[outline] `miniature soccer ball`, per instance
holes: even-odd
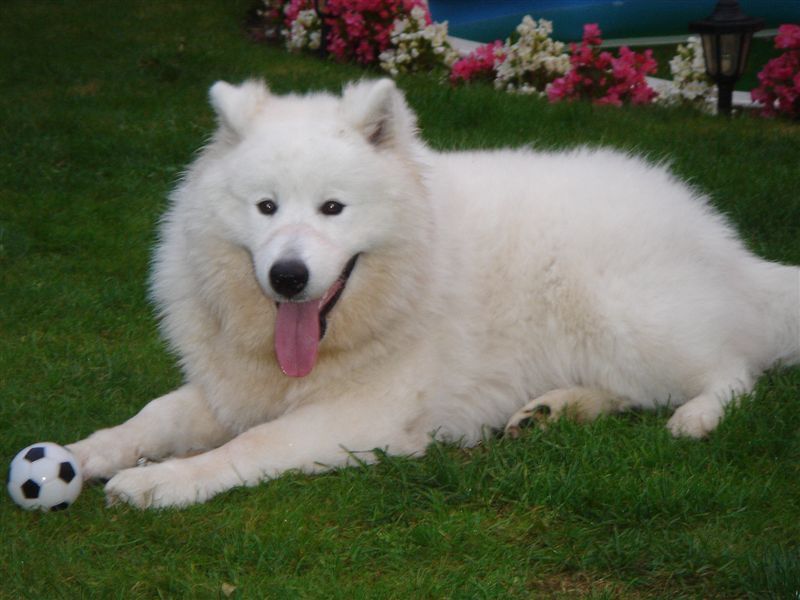
[[[40,442],[27,447],[18,453],[12,461],[9,470],[7,489],[11,497],[17,505],[27,510],[53,511],[66,509],[77,499],[82,487],[83,478],[76,458],[65,448],[57,444],[48,442]]]

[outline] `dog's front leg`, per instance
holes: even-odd
[[[139,413],[119,426],[100,430],[83,440],[67,446],[74,453],[81,464],[85,479],[110,478],[120,470],[134,466],[140,458],[157,459],[216,447],[231,439],[231,434],[219,424],[198,388],[186,385],[176,390],[149,402]]]
[[[314,472],[346,465],[355,461],[374,461],[373,449],[379,448],[394,454],[411,455],[424,453],[430,438],[413,407],[400,403],[366,401],[362,398],[360,402],[354,400],[315,404],[302,407],[273,421],[252,428],[219,448],[200,455],[122,471],[107,483],[106,492],[110,503],[121,501],[143,508],[152,507],[184,506],[205,501],[216,494],[237,486],[252,486],[290,470]]]

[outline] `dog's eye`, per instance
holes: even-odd
[[[262,214],[267,215],[273,215],[277,210],[277,204],[273,200],[266,199],[259,201],[256,205],[258,209]]]
[[[320,211],[323,215],[330,216],[337,215],[341,213],[345,207],[345,205],[337,201],[333,200],[329,200],[324,203],[320,206]]]

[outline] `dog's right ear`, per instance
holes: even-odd
[[[216,113],[221,127],[225,128],[235,135],[240,138],[246,134],[253,119],[260,111],[270,96],[265,83],[261,80],[248,80],[237,86],[232,85],[220,80],[213,84],[209,91],[210,102]]]

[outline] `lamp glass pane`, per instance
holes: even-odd
[[[733,33],[725,33],[720,35],[720,75],[726,77],[734,77],[738,74],[741,40],[741,34]]]
[[[737,76],[741,76],[746,68],[746,64],[750,49],[751,42],[753,34],[752,32],[745,32],[742,37],[737,74]]]
[[[717,54],[717,36],[712,33],[705,33],[701,35],[707,74],[713,78],[716,77],[719,72],[719,66]]]

